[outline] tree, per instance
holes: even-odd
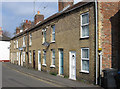
[[[12,35],[9,31],[5,30],[3,30],[3,35],[7,37],[10,37],[11,39]]]

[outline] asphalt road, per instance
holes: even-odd
[[[58,87],[53,84],[43,81],[33,77],[19,72],[12,69],[8,67],[3,65],[2,68],[2,87]]]

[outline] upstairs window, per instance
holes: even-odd
[[[89,13],[88,12],[81,15],[81,38],[85,38],[89,37]]]
[[[52,28],[52,35],[51,42],[55,42],[55,25],[51,26]]]
[[[42,30],[43,34],[43,43],[47,42],[46,41],[46,29],[44,29]]]
[[[23,46],[25,46],[25,35],[23,38]]]
[[[30,34],[30,38],[29,43],[30,47],[32,44],[32,34]]]
[[[16,41],[16,48],[18,48],[18,38]]]
[[[16,46],[15,40],[14,43],[14,50]]]

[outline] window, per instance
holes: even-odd
[[[43,43],[46,42],[46,29],[44,29],[42,30],[43,34]]]
[[[84,72],[89,73],[89,48],[82,48],[81,51],[81,72]]]
[[[55,42],[55,25],[53,25],[52,28],[52,35],[51,42]]]
[[[23,52],[23,62],[25,62],[25,52]]]
[[[14,50],[16,46],[15,40],[14,43]]]
[[[18,48],[18,38],[16,41],[16,48]]]
[[[55,51],[56,50],[52,49],[52,53],[51,57],[52,55],[52,60],[51,67],[55,67]]]
[[[29,63],[32,63],[32,54],[30,50],[29,55]]]
[[[46,51],[44,49],[43,54],[43,65],[47,66],[46,65]]]
[[[25,46],[25,35],[23,38],[23,46]]]
[[[18,51],[17,53],[17,61],[18,59]]]
[[[85,38],[89,37],[89,13],[85,13],[81,15],[81,38]]]
[[[30,38],[29,45],[32,45],[32,34],[30,34]]]

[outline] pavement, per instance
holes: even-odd
[[[47,72],[39,71],[32,69],[27,69],[29,68],[19,66],[14,64],[8,63],[2,63],[2,65],[10,69],[22,74],[33,77],[34,78],[38,79],[42,82],[44,82],[48,84],[49,86],[49,84],[52,85],[56,87],[87,87],[91,88],[104,89],[99,86],[97,86],[92,84],[88,84],[78,81],[76,81],[65,78],[58,76],[51,75],[48,73]]]

